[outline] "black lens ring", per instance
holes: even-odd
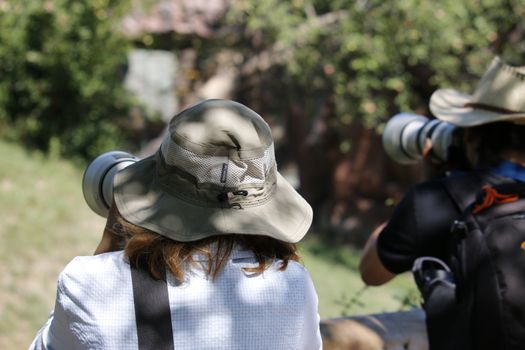
[[[433,122],[437,120],[436,119],[432,119],[425,122],[425,123],[420,129],[418,132],[417,139],[418,140],[417,145],[420,154],[423,154],[423,150],[419,141],[422,133],[425,128],[428,124]],[[427,139],[431,139],[432,136],[435,130],[441,123],[439,120],[436,124],[435,122],[428,131],[426,137]],[[434,152],[433,151],[433,146],[431,149],[431,155],[436,156]]]

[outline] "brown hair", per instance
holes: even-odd
[[[111,212],[114,216],[114,221],[118,223],[117,227],[122,230],[121,236],[129,237],[124,249],[125,254],[129,259],[130,263],[135,265],[144,262],[151,275],[157,279],[161,279],[166,269],[180,282],[184,281],[185,271],[188,266],[197,265],[192,256],[196,253],[202,254],[207,257],[206,275],[216,278],[227,262],[235,246],[240,246],[253,252],[259,266],[251,268],[244,268],[246,272],[261,273],[266,269],[277,259],[281,260],[279,270],[285,270],[290,260],[299,261],[296,245],[265,236],[259,235],[244,235],[236,234],[215,236],[195,241],[187,242],[175,241],[144,228],[134,225],[123,218],[114,205]]]

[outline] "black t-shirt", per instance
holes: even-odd
[[[422,256],[433,256],[448,262],[447,254],[450,230],[453,223],[459,216],[463,207],[474,200],[477,193],[485,183],[495,184],[507,181],[503,177],[486,172],[471,172],[454,174],[444,178],[423,182],[411,188],[396,207],[392,216],[387,224],[378,237],[377,246],[379,258],[385,267],[393,273],[400,273],[411,270],[414,260]],[[445,184],[450,181],[459,182],[460,186],[464,186],[470,194],[461,199],[463,204],[458,205]]]

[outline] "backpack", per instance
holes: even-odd
[[[460,216],[451,226],[448,264],[436,258],[424,257],[416,259],[413,268],[414,277],[423,297],[423,309],[425,310],[430,350],[452,349],[471,350],[512,350],[525,349],[525,183],[514,182],[483,186],[475,200],[467,205],[457,204],[464,207]],[[467,190],[456,185],[446,185],[452,196],[456,198]]]

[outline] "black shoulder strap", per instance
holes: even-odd
[[[498,185],[508,183],[513,181],[509,179],[483,171],[469,174],[457,175],[452,175],[443,179],[444,186],[447,192],[457,207],[459,212],[461,213],[476,200],[477,196],[484,185]]]
[[[138,262],[137,266],[131,263],[131,272],[135,310],[135,315],[138,339],[138,350],[173,350],[174,346],[173,339],[172,326],[167,284],[165,279],[155,280],[149,273],[144,260]]]
[[[443,182],[445,189],[456,205],[460,214],[476,199],[476,195],[483,186],[483,182],[480,176],[463,176],[460,175],[456,176],[451,176],[444,179]]]

